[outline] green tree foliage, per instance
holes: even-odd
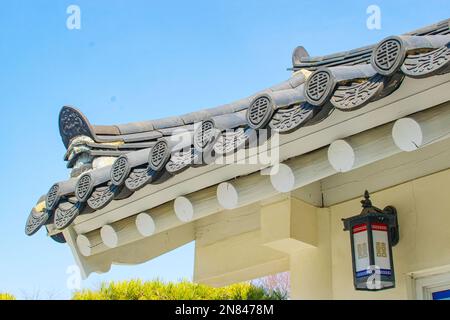
[[[0,300],[15,300],[15,297],[13,295],[6,293],[0,293]]]
[[[131,280],[118,282],[102,283],[99,290],[85,290],[74,293],[72,299],[77,300],[275,300],[280,298],[262,287],[249,283],[242,283],[220,288],[215,288],[186,281],[182,281],[177,283],[165,282],[158,280],[144,282],[140,280]]]

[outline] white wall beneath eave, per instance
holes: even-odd
[[[375,193],[371,195],[372,202],[379,207],[390,205],[397,207],[400,232],[400,242],[393,248],[394,264],[396,276],[396,288],[377,292],[363,292],[354,290],[353,285],[349,232],[344,232],[341,219],[358,214],[360,209],[359,198],[330,207],[330,231],[331,251],[332,295],[334,299],[408,299],[408,273],[414,272],[450,264],[450,169],[434,174]]]

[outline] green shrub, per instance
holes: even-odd
[[[268,292],[264,288],[248,283],[242,283],[220,288],[215,288],[186,281],[182,281],[177,283],[165,282],[158,280],[142,282],[141,280],[119,281],[118,282],[102,283],[99,290],[85,290],[74,293],[72,299],[77,300],[274,300],[279,297]]]
[[[13,295],[6,293],[0,293],[0,300],[16,300],[16,299]]]

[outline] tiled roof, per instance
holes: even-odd
[[[397,89],[405,77],[422,78],[448,73],[450,69],[450,42],[449,19],[437,24],[400,36],[388,37],[376,45],[327,56],[314,58],[306,56],[306,51],[300,47],[293,52],[293,76],[282,83],[230,104],[163,119],[108,126],[93,126],[82,113],[73,107],[62,107],[59,118],[60,135],[67,150],[65,159],[72,170],[72,179],[55,183],[32,210],[27,221],[25,231],[27,235],[32,235],[45,225],[52,229],[63,230],[80,214],[89,214],[106,206],[112,201],[125,198],[146,185],[161,183],[192,166],[209,165],[211,159],[247,147],[260,129],[265,128],[285,135],[304,126],[312,125],[328,116],[333,109],[349,112],[362,108],[369,103],[383,98]],[[111,157],[111,164],[97,168],[94,161]],[[60,242],[64,240],[60,233],[52,237]]]
[[[352,65],[370,63],[370,61],[374,45],[371,45],[347,51],[332,54],[324,56],[309,57],[303,47],[297,47],[294,51],[292,58],[292,70],[306,69],[312,71],[314,71],[321,67],[330,67],[342,65]],[[443,35],[450,34],[448,19],[440,22],[405,34],[405,36]]]

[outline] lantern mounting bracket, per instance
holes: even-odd
[[[391,240],[392,246],[395,246],[399,241],[399,229],[397,215],[397,211],[395,207],[391,206],[387,206],[383,209],[383,213],[384,213],[392,217],[393,222],[389,225],[389,233]]]

